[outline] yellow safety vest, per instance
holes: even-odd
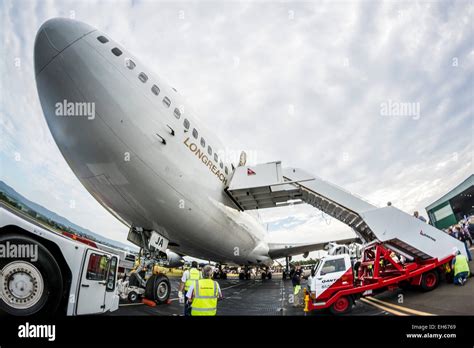
[[[202,278],[201,273],[198,269],[194,268],[191,268],[189,271],[189,278],[186,280],[185,285],[185,290],[186,292],[190,289],[189,288],[193,282]]]
[[[201,279],[196,281],[195,280],[194,291],[194,298],[191,305],[191,316],[215,316],[217,311],[218,289],[218,285],[214,280],[210,279]]]
[[[468,276],[470,271],[469,269],[468,260],[466,256],[464,255],[457,255],[454,260],[454,276],[462,272],[468,272]]]

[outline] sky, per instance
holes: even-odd
[[[355,193],[380,207],[389,202],[410,214],[416,209],[426,216],[425,207],[447,192],[473,173],[474,114],[473,109],[474,34],[472,22],[474,7],[471,1],[316,1],[312,2],[258,1],[53,1],[5,0],[1,3],[0,108],[0,178],[28,198],[86,228],[124,242],[128,230],[96,202],[75,177],[56,146],[42,114],[34,77],[33,48],[36,32],[43,22],[52,17],[68,17],[83,21],[103,31],[129,50],[152,70],[176,87],[205,123],[213,130],[231,152],[247,151],[253,164],[281,160],[283,166],[298,167]],[[349,228],[309,206],[300,205],[292,208],[279,208],[259,211],[259,220],[267,225],[271,241],[307,242],[350,237],[354,234]]]

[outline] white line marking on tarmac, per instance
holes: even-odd
[[[143,303],[129,303],[127,304],[119,304],[119,307],[126,306],[130,306],[143,305]]]
[[[431,313],[420,311],[406,307],[397,305],[386,301],[383,301],[379,299],[372,297],[368,296],[370,297],[366,297],[367,300],[375,302],[385,306],[390,307],[396,310],[400,310],[400,311],[421,316],[434,316],[436,315]]]

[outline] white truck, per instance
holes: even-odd
[[[54,231],[31,218],[0,202],[0,315],[8,314],[17,316],[36,315],[74,315],[95,314],[118,310],[119,302],[117,284],[118,256],[112,253],[75,240]]]

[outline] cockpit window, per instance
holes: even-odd
[[[125,66],[131,70],[132,70],[137,66],[134,61],[128,58],[126,59],[125,60]]]
[[[160,90],[158,86],[154,85],[153,85],[151,89],[152,93],[158,96],[160,92]]]
[[[114,55],[119,56],[122,54],[122,51],[116,47],[111,50]]]
[[[141,82],[145,83],[148,79],[148,77],[145,73],[141,72],[138,76],[138,78],[139,78]]]
[[[102,43],[107,43],[109,40],[104,36],[101,36],[97,37],[98,41],[100,41]]]
[[[184,124],[185,129],[189,130],[188,129],[190,128],[190,123],[188,119],[184,119],[183,126]]]
[[[181,116],[181,113],[179,109],[177,108],[175,108],[174,111],[174,115],[178,120]]]
[[[164,97],[163,102],[163,103],[166,107],[170,107],[171,103],[170,99],[168,97]]]
[[[192,132],[193,137],[197,139],[198,137],[198,131],[194,128]]]

